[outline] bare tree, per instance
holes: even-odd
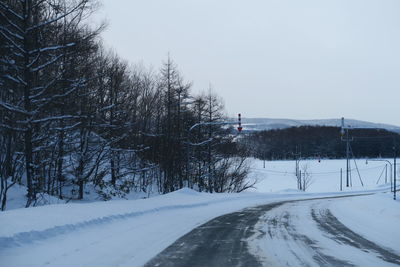
[[[305,191],[309,188],[309,187],[314,181],[313,176],[312,178],[312,173],[310,172],[308,164],[304,164],[301,169],[300,176],[300,186],[302,186],[298,189]]]
[[[226,157],[219,161],[216,170],[216,174],[214,184],[214,192],[241,192],[248,189],[253,187],[257,181],[255,180],[249,180],[248,176],[250,168],[247,162],[248,161],[247,157],[243,156],[239,156],[235,157]]]
[[[0,102],[0,108],[5,112],[16,118],[15,123],[3,123],[1,127],[22,133],[24,145],[25,174],[28,190],[26,207],[35,202],[37,192],[46,184],[44,180],[43,171],[48,172],[46,168],[47,161],[43,162],[52,144],[48,135],[41,130],[60,121],[70,119],[73,115],[62,115],[49,112],[49,107],[56,101],[68,97],[75,91],[82,86],[85,81],[79,77],[72,79],[63,79],[65,62],[68,56],[77,51],[79,40],[66,39],[57,37],[57,33],[65,31],[63,36],[67,36],[66,30],[77,31],[77,27],[87,14],[91,13],[93,1],[86,0],[72,1],[50,1],[28,0],[17,1],[9,0],[0,2],[0,15],[2,23],[0,30],[5,51],[1,59],[1,63],[8,72],[2,77],[10,86],[17,97],[16,102],[9,98],[2,98]]]

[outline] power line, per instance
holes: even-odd
[[[294,172],[288,171],[280,171],[268,169],[251,167],[250,169],[257,170],[263,172],[279,174],[294,174],[295,176]],[[340,173],[340,169],[339,171],[317,172],[310,172],[314,175],[319,175],[332,174],[336,174]],[[367,171],[377,169],[379,169],[385,166],[386,165],[379,165],[379,166],[367,168],[359,169],[360,172]],[[356,168],[353,168],[349,170],[352,171],[356,170]]]

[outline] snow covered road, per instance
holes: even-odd
[[[199,193],[189,189],[183,189],[172,193],[148,199],[125,201],[98,202],[83,204],[67,204],[51,205],[26,209],[17,209],[0,213],[0,266],[24,267],[47,266],[69,266],[79,267],[94,266],[98,267],[119,266],[141,266],[170,245],[176,240],[193,229],[220,215],[238,211],[245,208],[281,200],[304,198],[315,196],[304,194],[264,194],[252,193],[230,194],[215,194]]]
[[[343,224],[331,212],[330,207],[341,202],[345,203],[356,198],[369,198],[364,196],[360,197],[333,198],[293,201],[285,201],[260,206],[221,216],[195,229],[181,238],[149,262],[146,266],[395,266],[400,264],[400,252],[369,240],[368,236],[363,236]],[[374,219],[363,223],[364,229],[370,225],[374,229]],[[385,233],[383,229],[381,238],[385,239]]]
[[[204,266],[255,266],[264,264],[297,266],[302,263],[306,265],[353,264],[364,266],[382,266],[399,263],[398,252],[400,236],[397,229],[400,218],[399,201],[393,201],[390,194],[380,192],[388,190],[380,188],[375,191],[309,194],[302,192],[268,194],[262,193],[216,194],[199,193],[189,189],[184,189],[154,198],[128,201],[116,201],[81,204],[67,204],[51,205],[27,209],[17,209],[0,213],[0,266],[24,267],[47,266],[67,267],[92,266],[100,267],[117,266],[154,266],[161,262],[161,266],[189,266],[194,263]],[[368,196],[300,201],[299,200],[351,195],[374,193]]]
[[[357,227],[351,230],[332,214],[330,207],[341,201],[350,201],[347,199],[334,199],[288,202],[263,215],[254,228],[259,234],[254,236],[250,242],[251,250],[262,258],[267,265],[282,266],[392,266],[400,264],[400,253],[369,240],[368,234],[363,236],[357,232]],[[364,226],[369,225],[373,226],[374,220],[363,222]]]

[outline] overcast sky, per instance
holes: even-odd
[[[344,117],[400,125],[400,0],[198,0],[99,0],[104,3],[99,16],[107,19],[109,26],[103,34],[106,45],[113,48],[122,57],[133,63],[141,62],[158,69],[169,53],[186,79],[193,82],[193,92],[206,91],[211,82],[215,92],[224,99],[228,115],[242,113],[244,117],[258,117],[304,119],[316,119]]]

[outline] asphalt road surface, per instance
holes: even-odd
[[[218,217],[196,228],[178,240],[146,264],[145,267],[154,266],[216,266],[220,267],[225,266],[400,266],[400,255],[392,250],[378,245],[348,228],[343,224],[330,212],[329,206],[342,199],[336,197],[308,200],[279,202],[247,209]]]

